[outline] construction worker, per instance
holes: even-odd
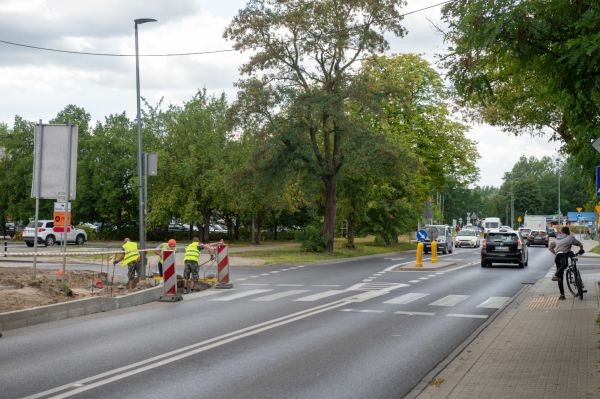
[[[130,290],[134,289],[137,282],[136,279],[136,273],[139,279],[141,273],[141,269],[140,254],[138,248],[137,243],[133,242],[128,238],[125,238],[122,247],[124,251],[117,254],[113,263],[115,265],[122,261],[122,267],[128,266],[128,279],[127,288]]]
[[[186,286],[184,292],[186,294],[194,291],[199,278],[199,265],[200,251],[206,248],[210,250],[210,247],[201,243],[198,237],[194,237],[192,243],[188,245],[185,249],[184,262],[185,266],[184,271],[184,277],[186,281]]]
[[[163,272],[162,255],[163,251],[169,250],[172,251],[176,251],[176,240],[174,239],[169,239],[168,241],[159,245],[156,249],[155,254],[159,256],[158,266],[159,274],[162,278],[163,276]]]

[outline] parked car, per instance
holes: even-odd
[[[542,230],[532,230],[529,235],[527,240],[527,244],[528,246],[535,245],[543,245],[546,247],[550,246],[549,245],[549,237],[546,231]]]
[[[529,228],[523,227],[518,229],[519,236],[525,240],[527,240],[529,233],[530,235],[531,229]]]
[[[12,239],[15,235],[17,231],[15,223],[7,222],[4,226],[4,231],[0,232],[3,235],[8,236]]]
[[[479,232],[475,230],[466,228],[461,230],[457,233],[455,239],[455,247],[468,247],[475,248],[480,246],[480,241]]]
[[[47,246],[53,246],[57,241],[62,242],[64,235],[64,226],[54,226],[54,220],[39,220],[37,226],[37,240],[39,244],[44,244]],[[68,225],[66,239],[67,243],[72,242],[78,245],[83,245],[87,240],[86,232],[82,229],[78,229]],[[23,239],[28,247],[33,247],[34,246],[36,223],[31,221],[25,228],[23,234]]]
[[[177,232],[184,232],[189,231],[189,227],[186,229],[184,225],[179,223],[170,223],[168,226],[168,232],[172,232],[170,233]]]
[[[505,229],[498,229],[489,231],[482,243],[481,256],[481,267],[490,267],[494,263],[513,263],[522,268],[528,265],[528,256],[527,245],[524,244],[524,240],[516,231]]]
[[[224,234],[228,232],[227,228],[219,224],[212,224],[210,225],[209,226],[209,232],[212,233],[219,233]]]
[[[437,245],[437,252],[441,251],[443,254],[452,253],[454,248],[454,242],[452,238],[452,228],[447,225],[427,225],[423,228],[428,232],[428,238],[423,241],[424,245],[424,253],[426,254],[431,251],[431,244],[432,238],[436,241]]]

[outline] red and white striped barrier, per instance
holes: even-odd
[[[162,301],[171,302],[178,301],[182,300],[182,296],[177,293],[177,278],[175,268],[175,251],[167,250],[162,251],[163,275],[164,282],[163,285],[163,294],[159,300]]]
[[[228,250],[228,246],[221,241],[217,246],[217,255],[218,277],[218,281],[214,288],[228,289],[233,288],[233,284],[229,283],[229,273]]]

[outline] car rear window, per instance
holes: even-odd
[[[34,228],[35,226],[35,222],[30,222],[26,227],[30,228]],[[38,222],[37,227],[42,227],[43,222]]]
[[[490,233],[488,236],[488,241],[490,241],[496,243],[505,243],[509,244],[517,242],[518,240],[517,236],[515,234],[503,233]]]

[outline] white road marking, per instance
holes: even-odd
[[[409,286],[408,284],[400,283],[375,282],[374,282],[368,283],[359,283],[352,286],[346,289],[346,291],[365,291],[378,290],[391,291],[400,288]]]
[[[288,290],[290,291],[286,291],[273,294],[253,299],[251,300],[254,301],[272,301],[286,297],[300,294],[310,291],[308,290]]]
[[[227,344],[266,331],[334,309],[347,305],[352,299],[345,298],[298,312],[251,326],[184,347],[143,360],[76,381],[56,387],[28,396],[23,399],[34,399],[46,397],[52,394],[57,394],[52,398],[64,398],[76,395],[86,391],[154,369]],[[74,389],[74,387],[81,385],[81,387]]]
[[[281,272],[279,271],[275,270],[277,271],[273,271],[269,272],[272,274],[276,274]]]
[[[436,277],[436,275],[434,274],[429,274],[431,275],[427,275],[427,277]]]
[[[248,279],[244,278],[240,278],[236,279],[236,281],[245,281]]]
[[[364,279],[361,281],[366,282],[370,282],[374,280],[370,279]]]
[[[407,304],[411,302],[415,301],[429,295],[430,294],[424,293],[408,293],[395,298],[393,298],[382,303],[389,304]]]
[[[380,314],[384,312],[383,310],[378,310],[364,309],[360,309],[344,308],[346,309],[342,309],[339,311],[348,312],[369,313],[371,313]]]
[[[445,315],[448,317],[465,318],[479,318],[484,319],[488,317],[487,315],[468,314],[449,314]]]
[[[407,315],[414,316],[412,315],[421,316],[435,316],[436,313],[430,312],[421,312],[403,311],[397,311],[393,313],[396,314]]]
[[[467,295],[449,295],[447,296],[429,304],[431,306],[443,306],[447,307],[454,306],[461,302],[465,300],[470,296]]]
[[[261,276],[267,276],[271,273],[262,273]]]
[[[510,297],[490,297],[485,301],[477,306],[477,308],[489,308],[498,309],[505,305],[510,299]]]
[[[428,280],[428,277],[420,277],[419,280]]]
[[[307,302],[314,301],[345,292],[346,291],[340,290],[328,290],[330,291],[326,291],[319,293],[296,299],[293,301]]]
[[[240,285],[245,286],[267,286],[271,284],[266,283],[244,283]]]
[[[262,293],[267,292],[273,291],[273,289],[254,289],[256,290],[252,290],[240,292],[222,297],[212,299],[212,301],[230,301],[244,297],[250,296]]]
[[[302,287],[305,285],[301,284],[277,284],[277,286],[284,287]]]
[[[410,280],[409,283],[416,283],[420,282],[420,280]]]
[[[312,287],[339,287],[342,285],[336,284],[324,284],[320,285],[312,285]]]

